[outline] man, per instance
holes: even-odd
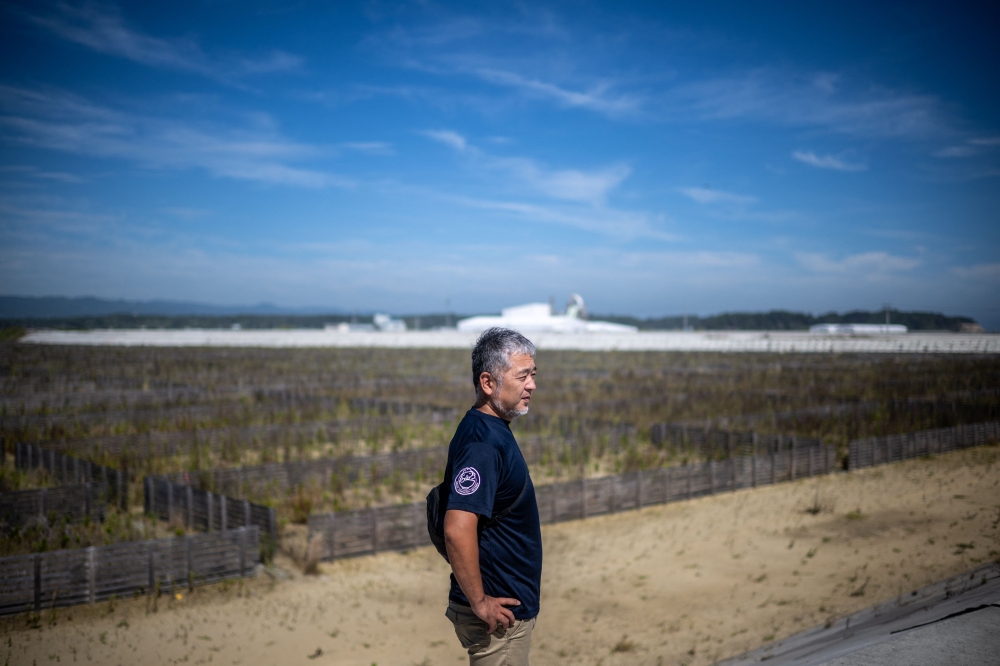
[[[472,353],[472,368],[477,402],[460,423],[449,448],[444,480],[450,484],[444,523],[445,546],[453,569],[447,614],[453,625],[474,666],[527,665],[532,631],[538,614],[542,558],[541,534],[536,498],[526,464],[508,425],[513,418],[526,414],[535,385],[535,346],[518,332],[495,327],[481,334]]]

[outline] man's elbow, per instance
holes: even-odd
[[[475,538],[478,518],[475,514],[463,511],[451,510],[446,513],[444,524],[444,534],[446,545],[452,545],[462,543],[468,540],[470,537]]]

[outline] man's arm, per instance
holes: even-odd
[[[446,510],[444,525],[446,548],[453,572],[474,613],[489,626],[489,633],[493,633],[498,624],[505,629],[510,627],[514,621],[513,613],[505,606],[520,606],[519,600],[508,598],[496,598],[485,595],[479,565],[478,526],[478,514],[456,509]]]

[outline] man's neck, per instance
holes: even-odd
[[[478,404],[473,408],[487,415],[495,417],[505,421],[506,423],[510,423],[510,421],[506,419],[495,411],[489,401]]]

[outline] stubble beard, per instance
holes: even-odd
[[[505,420],[511,421],[515,418],[526,415],[530,408],[526,406],[523,408],[506,408],[499,404],[499,400],[491,396],[490,403],[493,410]],[[517,403],[520,404],[520,399]]]

